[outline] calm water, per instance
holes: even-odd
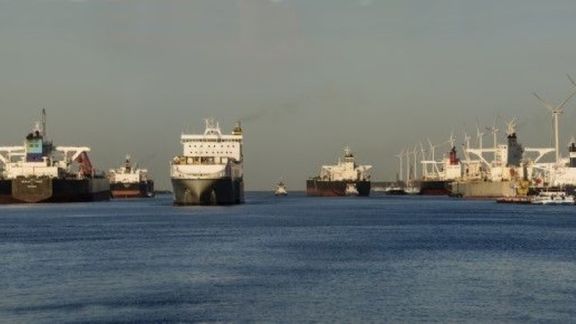
[[[570,322],[576,318],[576,207],[501,205],[491,202],[409,197],[333,198],[309,198],[299,195],[278,199],[268,193],[248,193],[246,205],[227,207],[173,207],[169,196],[148,200],[59,205],[0,206],[0,321],[7,322],[323,322]]]

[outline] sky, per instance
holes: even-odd
[[[335,163],[347,145],[352,149],[360,163],[373,165],[373,179],[394,179],[399,166],[395,155],[422,142],[444,143],[453,131],[458,146],[462,144],[464,131],[475,135],[477,124],[483,129],[497,122],[499,141],[504,141],[505,122],[517,116],[519,142],[530,147],[551,146],[551,116],[533,96],[532,91],[557,105],[574,89],[565,74],[576,76],[576,1],[505,0],[209,0],[0,0],[0,146],[19,145],[45,107],[48,113],[48,135],[59,146],[91,146],[91,160],[101,171],[119,166],[127,153],[150,171],[160,189],[170,189],[169,160],[182,151],[179,139],[181,132],[203,133],[205,118],[217,118],[224,132],[230,132],[236,120],[242,120],[245,137],[245,182],[247,190],[271,190],[281,176],[291,190],[304,189],[306,179],[317,174],[321,165]],[[576,100],[568,104],[561,120],[561,144],[564,148],[576,131]],[[483,143],[491,143],[491,137],[486,136]]]

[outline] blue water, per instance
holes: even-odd
[[[493,202],[411,197],[333,198],[309,198],[296,194],[281,199],[266,193],[248,193],[246,205],[227,207],[173,207],[169,196],[143,200],[57,205],[0,206],[0,321],[9,323],[142,322],[505,322],[573,322],[576,317],[576,206],[545,206],[501,205]]]

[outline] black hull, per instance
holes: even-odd
[[[24,177],[11,180],[0,180],[0,204],[39,203],[89,202],[92,201],[102,201],[110,199],[110,193],[108,181],[102,178],[86,179],[53,179],[45,177],[33,177],[25,178]]]
[[[174,205],[231,205],[244,203],[244,185],[242,179],[233,179],[228,178],[216,179],[174,179],[173,177],[172,182],[174,193]]]
[[[420,195],[451,195],[451,181],[443,180],[432,180],[430,181],[422,181],[420,184]]]
[[[150,180],[136,183],[111,183],[110,186],[111,193],[113,198],[147,198],[154,197],[154,182]]]
[[[355,184],[355,187],[358,192],[358,196],[369,196],[370,192],[371,185],[370,181],[333,181],[311,180],[307,180],[307,188],[306,192],[308,196],[320,196],[327,197],[342,196],[346,196],[346,189],[349,184]]]

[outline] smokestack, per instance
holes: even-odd
[[[574,140],[572,140],[571,145],[570,143],[569,150],[570,168],[575,168],[576,166],[576,144]]]
[[[517,142],[517,137],[515,131],[507,136],[508,142],[508,148],[507,166],[512,167],[518,167],[521,165],[522,157],[524,151],[522,146]]]

